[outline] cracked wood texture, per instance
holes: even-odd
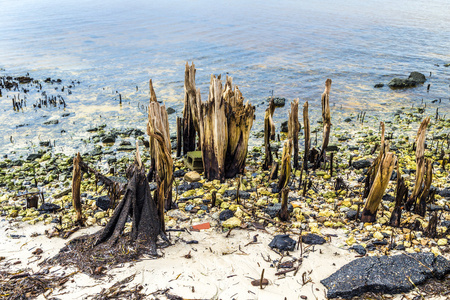
[[[298,159],[299,151],[298,140],[298,136],[300,128],[300,124],[298,120],[298,109],[299,99],[295,99],[291,104],[291,110],[289,111],[288,130],[288,139],[292,140],[293,148],[293,167],[296,171],[298,168]]]

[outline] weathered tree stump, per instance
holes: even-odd
[[[200,141],[205,175],[208,180],[218,179],[223,182],[227,178],[231,178],[244,171],[248,147],[248,141],[254,117],[255,108],[248,103],[244,105],[242,95],[238,87],[232,88],[232,78],[227,76],[224,88],[220,79],[213,76],[211,78],[209,95],[207,103],[201,103],[199,91],[197,94],[197,102],[199,114],[198,119],[200,137]]]
[[[147,132],[149,136],[149,143],[150,153],[156,174],[157,189],[155,193],[155,197],[158,204],[158,208],[162,217],[164,209],[169,210],[172,208],[172,193],[173,171],[173,161],[171,157],[171,150],[169,126],[167,111],[164,105],[162,107],[157,101],[156,96],[150,79],[150,86],[151,96],[148,108],[148,115]]]
[[[183,121],[183,154],[185,155],[189,152],[195,150],[196,133],[199,133],[198,120],[199,110],[198,103],[201,99],[197,99],[197,91],[195,85],[195,75],[196,71],[194,63],[190,66],[186,63],[185,73],[184,90],[184,98]]]
[[[138,240],[147,243],[151,250],[151,254],[156,255],[156,245],[157,237],[160,236],[167,240],[162,225],[161,218],[164,218],[159,213],[156,201],[152,198],[148,181],[145,173],[145,169],[140,159],[138,148],[137,153],[134,163],[128,167],[127,172],[128,183],[124,197],[116,208],[112,217],[100,234],[94,245],[95,246],[105,242],[110,243],[111,246],[116,242],[124,230],[125,224],[129,216],[132,217],[132,227],[131,238],[133,241]]]
[[[325,89],[321,97],[322,110],[323,130],[323,139],[322,146],[320,154],[318,158],[315,162],[315,168],[319,167],[321,162],[325,160],[326,156],[326,148],[328,147],[330,134],[331,130],[331,116],[329,102],[329,96],[332,80],[328,78],[325,83]]]
[[[402,210],[402,205],[407,202],[408,196],[408,187],[405,185],[404,180],[400,173],[399,165],[397,163],[397,179],[396,196],[394,209],[391,215],[390,222],[389,221],[390,226],[397,227],[401,226],[400,225],[401,216]]]
[[[268,170],[270,166],[271,166],[273,162],[273,158],[270,145],[271,129],[270,118],[270,114],[269,109],[266,109],[265,113],[264,124],[264,139],[265,153],[263,167],[264,170]]]
[[[381,130],[381,137],[380,150],[379,154],[372,164],[369,168],[365,181],[365,185],[364,189],[363,198],[367,198],[377,174],[381,161],[382,160],[385,153],[389,151],[389,146],[385,141],[385,126],[384,122],[380,122]]]
[[[376,221],[376,213],[390,179],[393,170],[397,160],[395,154],[391,152],[387,152],[383,157],[381,161],[374,181],[369,194],[367,198],[365,206],[362,212],[361,221],[366,223],[370,223]]]
[[[291,104],[291,109],[289,113],[288,130],[288,139],[292,140],[293,146],[293,167],[296,171],[298,169],[299,151],[298,140],[298,136],[300,128],[300,124],[298,120],[298,109],[299,99],[295,99]]]
[[[281,170],[279,179],[278,184],[278,189],[280,192],[283,188],[287,187],[287,185],[289,181],[291,173],[291,161],[292,149],[293,145],[292,140],[289,139],[284,143],[281,162]]]

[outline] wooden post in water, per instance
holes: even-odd
[[[298,156],[299,152],[298,143],[298,136],[300,128],[300,125],[298,119],[298,109],[299,99],[295,99],[291,104],[291,109],[289,113],[288,130],[288,139],[291,139],[293,143],[293,161],[294,159],[293,166],[296,171],[298,168],[298,160],[299,160]]]
[[[325,89],[321,97],[322,110],[323,130],[323,139],[322,148],[319,156],[315,163],[315,168],[317,168],[321,165],[319,164],[326,159],[326,149],[328,146],[331,129],[331,118],[329,102],[329,96],[332,80],[328,78],[325,83]]]
[[[264,124],[264,137],[265,155],[264,159],[263,168],[264,170],[268,170],[270,165],[272,165],[273,159],[272,152],[271,154],[270,141],[270,114],[269,109],[266,109],[265,113]]]
[[[183,139],[182,140],[183,134],[183,118],[179,117],[177,117],[177,144],[176,153],[176,157],[180,157],[181,155]]]
[[[309,152],[310,146],[310,123],[308,113],[308,102],[307,100],[304,104],[303,109],[303,118],[304,126],[305,146],[304,157],[303,162],[304,166],[303,167],[305,171],[308,171]]]
[[[183,128],[183,154],[186,155],[190,151],[195,151],[196,132],[199,132],[198,121],[198,103],[201,99],[197,99],[197,93],[195,85],[195,75],[196,71],[194,63],[190,66],[186,63],[185,73],[184,90]]]

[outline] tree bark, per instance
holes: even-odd
[[[381,162],[374,181],[369,194],[364,208],[362,213],[361,222],[374,222],[376,219],[376,213],[390,179],[393,170],[397,159],[394,153],[388,151],[384,156]]]
[[[195,77],[196,71],[194,63],[190,66],[186,63],[185,73],[184,90],[184,100],[183,121],[184,119],[183,128],[183,154],[186,155],[190,151],[194,151],[195,149],[196,133],[199,132],[198,119],[198,107],[197,103],[200,99],[197,99],[197,93],[195,85]]]
[[[265,113],[264,124],[264,137],[265,155],[264,159],[263,168],[264,170],[268,170],[270,166],[271,166],[273,162],[273,158],[270,145],[271,128],[270,121],[270,114],[269,109],[266,109]]]
[[[298,120],[298,109],[299,99],[295,99],[291,104],[291,109],[289,113],[288,130],[288,139],[291,139],[293,143],[293,167],[296,171],[298,169],[299,151],[298,140],[298,136],[300,128],[300,124]]]
[[[368,196],[374,181],[377,175],[381,161],[383,158],[384,154],[388,152],[389,150],[389,146],[385,141],[385,126],[384,122],[380,122],[381,130],[381,137],[380,150],[379,154],[372,164],[369,168],[366,178],[364,191],[363,198],[367,198]]]
[[[389,226],[398,227],[400,226],[401,215],[402,211],[402,205],[407,201],[408,197],[408,187],[405,185],[404,180],[400,173],[399,165],[397,163],[397,179],[396,196],[394,209],[391,215]]]
[[[278,190],[280,191],[287,186],[291,173],[291,165],[290,161],[291,161],[292,146],[292,142],[291,140],[287,140],[284,144],[281,162],[281,169],[280,176],[278,184]]]

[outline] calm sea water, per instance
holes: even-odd
[[[88,150],[80,140],[87,137],[86,129],[101,124],[119,128],[136,127],[145,130],[146,113],[142,106],[148,103],[148,80],[152,77],[158,98],[177,111],[171,117],[171,132],[175,131],[175,117],[182,114],[184,70],[186,61],[194,61],[197,67],[197,85],[206,101],[210,74],[229,74],[240,88],[245,98],[258,107],[254,130],[262,130],[264,102],[272,94],[289,99],[300,98],[300,103],[309,100],[313,118],[320,117],[320,98],[326,78],[332,78],[331,102],[335,126],[341,120],[340,115],[355,115],[361,111],[367,111],[367,115],[381,117],[404,106],[420,106],[424,100],[431,115],[438,106],[441,113],[450,113],[450,68],[442,66],[450,62],[450,2],[446,0],[418,1],[390,1],[384,0],[362,1],[224,1],[189,0],[179,1],[122,1],[0,0],[0,75],[20,76],[29,72],[31,77],[42,80],[48,77],[63,79],[57,92],[54,85],[43,84],[47,94],[63,94],[68,107],[33,109],[32,105],[41,95],[34,90],[26,95],[28,107],[20,112],[12,111],[11,97],[19,93],[3,93],[0,103],[0,154],[7,154],[14,150],[19,154],[37,151],[39,141],[51,140],[57,151],[74,152]],[[375,83],[388,83],[392,77],[407,77],[411,71],[420,71],[430,77],[425,85],[409,90],[392,91],[386,86],[380,89],[373,89]],[[287,119],[288,105],[276,112],[278,120]],[[72,94],[59,90],[73,81],[81,81],[71,89]],[[43,125],[44,121],[59,119],[58,125]],[[431,104],[431,100],[440,98],[442,104]],[[122,95],[123,105],[119,106],[118,92]],[[428,94],[425,87],[429,82],[432,88]]]

